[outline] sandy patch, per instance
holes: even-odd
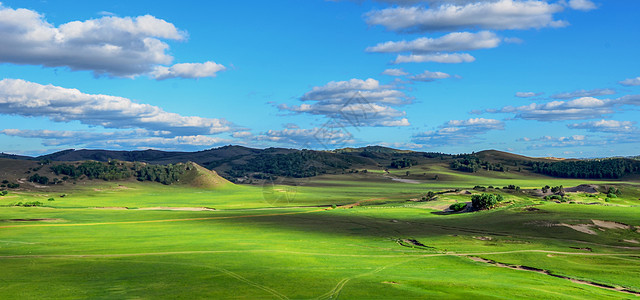
[[[595,220],[591,220],[596,226],[605,228],[610,229],[630,229],[630,226],[625,224],[609,221]]]
[[[140,208],[137,210],[163,210],[182,211],[215,211],[215,209],[214,208],[202,207],[143,207],[145,208]]]
[[[626,243],[640,244],[640,242],[636,240],[625,239],[622,241],[628,242]]]
[[[574,187],[564,188],[565,193],[585,193],[594,194],[598,193],[596,185],[581,185]]]
[[[580,224],[572,225],[564,223],[560,223],[562,224],[558,224],[558,226],[563,226],[568,227],[574,230],[588,234],[594,235],[598,234],[590,228],[594,226],[590,224]]]
[[[484,236],[473,236],[474,240],[475,239],[486,241],[489,241],[493,239],[492,237]]]

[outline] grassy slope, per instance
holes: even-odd
[[[14,192],[0,199],[0,205],[21,201],[41,201],[51,208],[0,207],[0,274],[0,298],[240,298],[244,299],[303,298],[415,298],[419,297],[482,298],[617,298],[631,295],[576,283],[539,273],[502,268],[468,259],[469,254],[501,262],[545,269],[561,275],[640,290],[638,248],[625,240],[640,240],[640,232],[610,228],[591,236],[565,227],[545,225],[551,223],[585,224],[592,219],[614,221],[640,226],[639,192],[635,185],[623,186],[623,196],[608,203],[618,206],[588,205],[546,202],[516,194],[505,194],[507,200],[515,203],[496,210],[465,214],[442,215],[437,208],[458,201],[469,201],[470,195],[446,195],[433,202],[405,202],[428,190],[483,185],[537,187],[547,184],[571,186],[588,181],[558,180],[540,177],[490,175],[481,177],[435,168],[446,179],[419,184],[395,182],[373,174],[350,174],[301,180],[296,188],[284,186],[240,186],[215,190],[206,190],[185,186],[165,186],[148,183],[121,183],[93,182],[75,185],[59,198],[60,191]],[[92,207],[213,207],[219,211],[116,210],[91,209]],[[331,209],[299,206],[345,204],[368,199],[378,199],[350,209]],[[397,239],[415,239],[433,248],[421,249],[399,246]],[[48,222],[7,221],[11,219],[34,219],[38,218],[59,219]],[[574,195],[575,200],[598,201],[582,195]],[[274,193],[285,194],[274,203]],[[523,208],[532,205],[539,210],[530,211]],[[592,248],[587,251],[571,248]]]

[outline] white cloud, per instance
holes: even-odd
[[[558,4],[550,4],[544,1],[529,0],[523,1],[501,0],[492,2],[488,1],[476,2],[461,4],[447,4],[431,9],[417,6],[413,7],[397,7],[378,10],[367,13],[367,22],[371,25],[382,25],[391,30],[398,31],[426,32],[437,31],[449,31],[467,28],[495,29],[499,30],[512,29],[522,29],[552,27],[562,27],[568,24],[564,21],[554,20],[553,14],[562,11],[563,7]]]
[[[572,136],[560,136],[562,137],[545,136],[535,139],[529,139],[528,142],[533,144],[528,148],[534,149],[537,148],[560,147],[571,147],[578,146],[593,145],[594,142],[588,140],[586,136],[582,135],[574,135]]]
[[[266,141],[291,146],[295,146],[305,148],[319,148],[317,147],[334,148],[339,147],[345,144],[351,144],[355,142],[353,136],[343,128],[319,127],[308,129],[294,129],[270,130],[261,135],[256,136],[256,140],[261,141]]]
[[[412,139],[413,143],[429,145],[448,145],[468,143],[473,139],[477,138],[477,136],[493,130],[504,130],[504,122],[495,119],[475,118],[465,120],[452,120],[440,126],[438,130],[424,132],[414,135]]]
[[[597,8],[596,3],[595,5],[592,1],[586,0],[569,0],[569,4],[568,2],[569,7],[576,10],[587,11],[593,10]]]
[[[410,52],[415,54],[441,52],[447,52],[468,51],[472,50],[494,48],[499,46],[501,39],[495,33],[487,31],[482,31],[477,33],[463,32],[456,32],[450,33],[438,38],[432,38],[424,37],[409,41],[403,41],[395,42],[391,41],[379,44],[375,46],[366,48],[366,51],[371,52],[391,53],[394,52]]]
[[[438,79],[444,79],[452,77],[449,74],[441,72],[431,72],[427,70],[423,71],[425,72],[412,76],[408,77],[412,80],[417,81],[429,82],[434,81]]]
[[[277,107],[282,111],[286,111],[299,114],[303,113],[327,117],[348,127],[373,126],[409,126],[408,121],[401,119],[407,114],[392,107],[410,103],[411,99],[402,92],[389,86],[380,85],[377,80],[369,78],[365,80],[353,79],[346,81],[332,81],[323,86],[316,86],[299,99],[304,102],[313,102],[309,104],[293,105],[281,104]]]
[[[625,105],[640,106],[640,95],[627,95],[622,97],[614,99],[599,99],[591,97],[584,97],[568,101],[553,101],[541,104],[534,103],[527,105],[517,107],[511,106],[506,106],[500,109],[488,109],[477,113],[516,113],[515,118],[530,120],[545,121],[580,120],[601,118],[606,115],[622,110]]]
[[[161,80],[172,78],[192,78],[215,77],[217,72],[227,70],[223,65],[209,61],[204,63],[186,63],[176,64],[170,67],[156,66],[150,75],[156,79]]]
[[[567,128],[576,129],[584,129],[591,132],[621,133],[638,133],[638,127],[634,126],[635,122],[627,121],[605,120],[603,119],[598,121],[593,121],[576,124],[569,124]]]
[[[32,117],[45,117],[56,122],[63,122],[78,121],[84,124],[112,128],[124,129],[129,128],[141,128],[153,131],[158,130],[168,131],[175,136],[188,135],[213,134],[234,131],[234,125],[223,119],[214,119],[191,116],[182,116],[178,114],[166,112],[159,107],[146,104],[136,103],[126,98],[107,95],[93,94],[85,94],[76,89],[71,89],[50,85],[43,85],[18,79],[5,79],[0,81],[0,113],[5,114]]]
[[[606,114],[610,114],[614,112],[612,108],[614,102],[610,100],[602,100],[590,97],[586,97],[568,101],[554,101],[543,104],[539,104],[533,103],[528,105],[517,107],[508,106],[498,110],[487,110],[487,112],[496,113],[516,113],[516,118],[530,120],[547,121],[573,120],[599,118]]]
[[[625,80],[618,82],[622,85],[627,86],[640,86],[640,77],[635,77],[637,78],[633,78],[625,79]]]
[[[443,54],[409,55],[399,55],[394,62],[395,64],[404,63],[420,63],[425,62],[448,63],[467,63],[475,61],[474,57],[466,53],[445,53]]]
[[[393,68],[389,68],[391,69],[387,69],[382,72],[383,75],[394,76],[405,76],[409,74],[401,69]]]
[[[165,137],[162,132],[153,132],[145,130],[130,130],[106,132],[76,131],[38,130],[10,129],[0,130],[0,134],[26,138],[37,138],[43,140],[42,144],[46,146],[53,146],[76,147],[91,148],[124,149],[137,148],[146,149],[150,148],[161,149],[200,149],[204,147],[211,147],[225,143],[229,143],[233,140],[217,137],[213,137],[201,135]]]
[[[47,67],[67,67],[72,70],[90,70],[96,75],[104,75],[120,77],[134,77],[152,72],[156,67],[172,63],[173,57],[166,52],[170,46],[161,40],[185,40],[186,33],[178,30],[173,24],[150,15],[134,17],[124,17],[106,16],[96,19],[68,22],[57,27],[47,22],[42,14],[28,9],[13,9],[5,7],[0,2],[0,36],[3,40],[0,44],[0,62],[29,65],[41,65]]]
[[[561,93],[555,94],[550,97],[556,99],[570,99],[584,97],[594,97],[599,96],[616,94],[615,90],[607,88],[607,89],[580,90],[571,92]]]
[[[544,93],[526,92],[518,92],[514,95],[517,97],[523,98],[527,98],[540,96]]]

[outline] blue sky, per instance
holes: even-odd
[[[498,0],[256,1],[50,1],[1,1],[0,10],[0,152],[36,155],[71,148],[128,150],[149,149],[194,151],[231,144],[259,147],[329,149],[377,144],[404,149],[455,153],[494,149],[533,156],[590,157],[639,155],[640,61],[640,18],[640,2],[632,0],[603,1],[593,0]]]

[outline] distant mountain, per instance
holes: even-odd
[[[179,152],[152,150],[134,151],[90,150],[79,150],[71,149],[36,157],[21,156],[6,154],[0,155],[5,161],[16,160],[43,162],[85,161],[90,160],[104,162],[116,160],[120,161],[139,162],[155,165],[163,165],[192,162],[210,170],[214,170],[223,177],[233,182],[251,182],[280,176],[301,178],[327,174],[340,174],[366,169],[400,169],[418,166],[438,165],[464,172],[492,171],[499,172],[533,172],[559,177],[582,178],[617,178],[626,174],[638,174],[638,160],[626,158],[613,158],[606,160],[584,163],[587,160],[544,158],[535,158],[494,150],[488,150],[475,153],[454,155],[441,153],[401,150],[379,146],[370,146],[358,148],[345,148],[327,151],[305,150],[278,148],[255,149],[242,146],[229,146],[194,152]]]

